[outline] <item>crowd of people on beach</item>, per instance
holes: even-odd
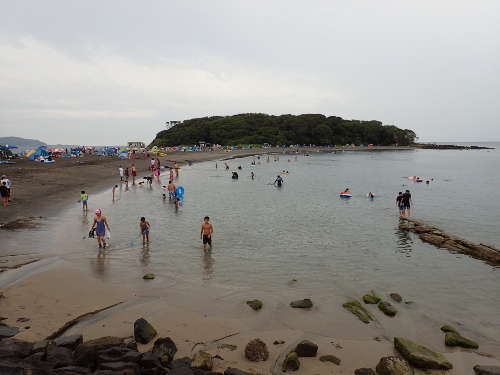
[[[161,185],[162,198],[175,204],[176,209],[182,205],[183,195],[184,188],[180,187],[182,190],[174,183],[179,177],[179,172],[180,168],[177,162],[170,166],[161,166],[159,158],[152,158],[148,168],[148,174],[143,177],[143,181],[137,181],[137,169],[134,164],[129,165],[124,168],[121,164],[118,169],[120,181],[127,189],[130,177],[133,185],[140,185],[145,184],[151,187],[154,180],[161,184],[160,175],[161,175],[160,168],[167,169],[169,174],[168,185]],[[89,237],[97,238],[99,248],[106,248],[107,244],[106,237],[109,241],[110,233],[108,219],[103,215],[102,211],[99,207],[95,212],[93,223],[89,233]],[[396,198],[396,205],[399,211],[400,218],[409,217],[412,203],[412,197],[410,192],[407,188],[404,192],[399,192]],[[201,227],[200,238],[202,242],[204,250],[212,247],[212,241],[213,227],[208,216],[203,219]],[[140,217],[139,228],[142,239],[143,245],[149,244],[150,239],[151,223],[144,217]],[[84,213],[88,213],[88,192],[81,190],[80,199]],[[279,187],[283,186],[284,182],[283,176],[290,174],[287,170],[283,170],[271,184]],[[341,194],[341,198],[352,197],[350,188],[345,188]],[[261,163],[259,155],[257,158],[252,160],[251,165],[254,166]],[[112,189],[112,200],[115,201],[115,196],[116,190],[119,186],[115,184]],[[238,179],[239,177],[237,170],[231,172],[232,179]],[[372,200],[377,196],[370,191],[367,195],[368,199]],[[227,172],[230,170],[229,164],[224,160],[224,166]],[[250,174],[250,179],[255,180],[255,172],[252,170]],[[279,161],[279,156],[275,155],[273,161]],[[243,168],[240,164],[236,169],[240,172]],[[270,162],[270,156],[268,155],[265,161]],[[215,168],[218,169],[218,162],[215,162]]]

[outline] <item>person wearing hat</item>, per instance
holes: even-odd
[[[5,185],[8,190],[8,201],[10,202],[12,198],[12,182],[8,179],[6,175],[2,175],[0,178],[0,185]]]
[[[107,219],[102,213],[101,209],[96,209],[95,214],[94,221],[92,226],[91,231],[95,228],[95,232],[98,243],[99,248],[106,248],[106,241],[105,237],[106,233],[106,228],[110,231],[109,225],[107,221]]]

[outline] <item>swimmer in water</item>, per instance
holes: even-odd
[[[251,179],[254,180],[255,175],[253,171],[251,173]]]
[[[373,193],[371,192],[368,193],[368,198],[373,199],[375,197]]]

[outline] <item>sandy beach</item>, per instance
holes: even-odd
[[[201,350],[208,352],[214,359],[213,372],[222,373],[229,367],[235,367],[252,374],[281,374],[282,360],[303,340],[310,340],[319,346],[317,357],[301,358],[300,374],[353,374],[357,368],[375,368],[381,357],[397,355],[391,338],[401,334],[444,355],[454,365],[450,371],[428,371],[416,370],[416,374],[469,374],[474,364],[499,365],[500,348],[492,343],[482,344],[479,351],[445,347],[442,332],[424,320],[417,320],[414,305],[401,303],[396,306],[405,313],[397,320],[386,317],[378,310],[367,305],[374,318],[373,323],[365,324],[341,307],[346,298],[342,294],[314,297],[314,307],[310,309],[293,309],[288,305],[295,293],[293,280],[284,286],[281,297],[217,286],[208,288],[179,280],[154,279],[145,281],[139,286],[133,284],[103,281],[94,277],[89,269],[79,269],[68,262],[49,257],[37,258],[29,254],[9,256],[8,249],[2,249],[2,271],[0,275],[0,315],[4,324],[21,328],[15,339],[38,342],[58,332],[62,336],[82,334],[85,341],[105,336],[128,338],[134,335],[134,321],[144,317],[158,332],[157,337],[171,337],[179,349],[176,358],[191,357]],[[83,189],[93,194],[109,189],[118,179],[117,167],[129,165],[133,162],[113,159],[100,159],[93,157],[83,157],[78,164],[72,160],[59,160],[52,165],[42,165],[24,161],[2,168],[1,173],[6,174],[13,180],[15,189],[13,205],[0,211],[0,221],[7,222],[19,217],[36,216],[50,216],[78,198],[79,191]],[[248,156],[282,150],[261,149],[221,153],[174,153],[160,159],[162,164],[196,162]],[[262,362],[251,362],[245,357],[244,349],[248,342],[258,337],[266,343],[270,359]],[[265,306],[259,311],[254,311],[246,305],[246,299],[262,298]],[[145,172],[150,160],[135,160],[140,176]],[[341,359],[340,364],[320,361],[318,356],[331,355]],[[139,344],[138,349],[142,352],[150,351],[153,341],[145,345]],[[61,327],[74,319],[79,320],[61,332]]]

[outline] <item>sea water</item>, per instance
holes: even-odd
[[[183,167],[175,183],[185,188],[184,202],[180,209],[163,197],[161,187],[168,184],[167,172],[149,188],[146,184],[121,186],[113,203],[110,190],[95,195],[90,188],[89,214],[83,216],[80,205],[76,203],[56,217],[50,218],[37,230],[12,232],[4,235],[1,253],[33,253],[62,259],[98,278],[109,282],[126,283],[140,287],[143,273],[154,272],[160,280],[153,288],[159,293],[176,286],[180,280],[202,290],[220,287],[267,296],[308,297],[326,301],[335,296],[336,305],[374,289],[380,293],[398,292],[408,300],[417,301],[422,313],[431,319],[461,322],[496,343],[495,332],[500,332],[500,269],[462,254],[454,254],[424,243],[416,236],[397,229],[399,222],[395,199],[398,192],[410,189],[413,201],[411,215],[454,235],[499,247],[500,202],[498,198],[500,150],[415,150],[399,151],[312,153],[308,156],[279,155],[279,162],[265,156],[228,160],[230,168],[227,172],[222,161],[201,163]],[[107,217],[111,228],[111,244],[104,254],[98,255],[96,240],[86,238],[92,222],[92,212],[98,206]],[[204,216],[209,216],[214,228],[212,251],[203,252],[200,238],[200,227]],[[151,223],[151,243],[144,247],[139,232],[139,220],[142,215]],[[348,187],[354,195],[349,199],[341,199],[338,194]],[[272,184],[278,174],[286,181],[280,189]],[[420,176],[425,182],[417,183],[409,180],[407,176]],[[231,179],[231,171],[239,172],[239,180]],[[375,193],[376,199],[367,200],[367,192]],[[293,283],[293,293],[283,291]]]

